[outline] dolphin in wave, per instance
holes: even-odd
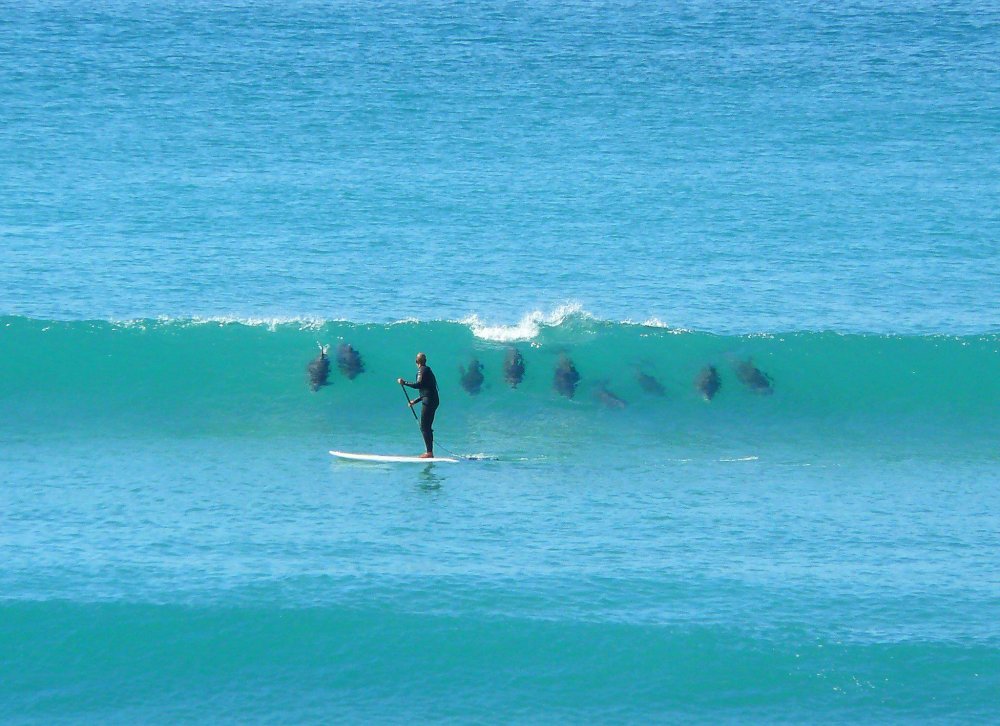
[[[601,384],[599,388],[595,391],[595,396],[600,403],[606,408],[614,410],[621,410],[627,408],[627,403],[622,399],[607,388],[605,384]]]
[[[523,357],[516,347],[512,347],[507,349],[503,365],[505,379],[511,387],[516,388],[518,384],[522,382],[525,372],[525,366]]]
[[[773,392],[773,381],[771,377],[753,365],[750,359],[737,362],[734,366],[735,371],[738,379],[753,392],[762,395],[771,395]]]
[[[484,380],[483,372],[483,365],[477,358],[473,358],[470,362],[467,370],[460,365],[459,369],[461,376],[461,386],[471,395],[478,395],[481,391]]]
[[[663,386],[654,376],[650,375],[639,369],[636,373],[636,378],[640,386],[645,392],[658,396],[665,396],[665,390]]]
[[[696,377],[694,381],[695,388],[698,390],[706,401],[711,401],[721,386],[721,380],[717,370],[713,365],[708,365],[703,368]]]
[[[329,345],[323,345],[317,342],[319,349],[319,355],[308,364],[307,369],[310,387],[313,392],[318,391],[319,388],[328,384],[328,380],[330,368],[330,361],[327,355],[329,349]]]
[[[563,354],[560,359],[555,370],[553,385],[557,392],[569,398],[573,398],[577,385],[580,381],[581,377],[570,358]]]
[[[359,375],[365,370],[363,361],[359,353],[350,344],[342,343],[338,345],[337,354],[338,367],[342,374],[352,380]]]

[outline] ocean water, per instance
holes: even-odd
[[[7,723],[503,723],[990,722],[1000,706],[1000,9],[985,2],[384,3],[0,0],[0,721]],[[438,452],[462,456],[460,464],[390,466],[335,462],[328,449],[418,454],[423,444],[395,378],[412,375],[415,351],[426,351],[443,396],[435,427]],[[332,346],[329,381],[313,391],[306,369],[321,343]],[[352,377],[338,367],[337,347],[351,344],[365,367]],[[511,348],[523,355],[525,375],[514,387],[503,374]],[[556,370],[571,364],[580,377],[574,389],[558,391]],[[712,366],[720,385],[709,401],[696,382]],[[482,387],[462,385],[473,360],[482,365]]]

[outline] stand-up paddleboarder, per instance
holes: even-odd
[[[426,364],[426,355],[422,352],[417,354],[415,361],[417,368],[417,376],[414,382],[408,382],[401,378],[396,379],[400,385],[416,389],[419,393],[418,397],[412,400],[408,399],[408,403],[411,408],[419,402],[423,403],[419,422],[421,431],[425,444],[426,451],[419,458],[434,458],[433,447],[433,433],[432,426],[436,411],[440,403],[436,379],[433,372]]]

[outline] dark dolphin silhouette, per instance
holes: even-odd
[[[365,370],[363,361],[359,353],[350,344],[342,343],[338,345],[337,354],[338,367],[342,374],[352,380],[359,375]]]
[[[479,362],[475,357],[470,362],[467,370],[461,366],[459,368],[461,376],[461,386],[471,395],[476,395],[480,393],[482,385],[484,381],[483,370],[483,364]]]
[[[324,346],[318,343],[320,354],[308,364],[307,371],[311,390],[315,392],[321,387],[328,384],[328,380],[330,368],[330,362],[327,353],[329,346]]]
[[[525,366],[523,357],[516,347],[512,347],[507,350],[504,361],[503,366],[505,378],[509,385],[515,388],[523,379],[525,371]]]
[[[573,398],[578,384],[581,378],[572,361],[563,353],[555,370],[553,385],[557,392],[569,398]]]
[[[595,392],[595,396],[602,405],[609,409],[621,410],[627,407],[627,403],[622,399],[610,391],[603,383]]]
[[[637,372],[636,377],[639,384],[642,389],[647,392],[659,396],[665,396],[665,389],[656,378],[646,373],[640,369]]]
[[[753,365],[750,359],[743,361],[739,361],[733,365],[738,379],[753,392],[763,395],[769,395],[773,393],[773,381],[769,376]]]
[[[709,365],[704,367],[695,378],[694,383],[695,387],[702,395],[706,401],[710,401],[721,387],[721,381],[717,369],[713,366]]]

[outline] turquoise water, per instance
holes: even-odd
[[[989,722],[1000,692],[1000,417],[1000,71],[1000,12],[990,3],[700,4],[500,3],[0,2],[0,720],[13,723],[314,722]],[[469,458],[456,465],[385,466],[333,462],[328,449],[418,454],[422,441],[394,379],[412,375],[415,351],[425,350],[442,386],[436,433],[439,451]],[[306,369],[321,342],[335,356],[328,384],[311,391]],[[364,371],[352,379],[337,370],[335,348],[344,342],[362,354]],[[514,388],[503,379],[503,360],[513,346],[524,356],[525,378]],[[571,398],[553,385],[560,361],[571,361],[581,378]],[[721,386],[709,402],[695,384],[705,366],[715,366]],[[486,382],[473,396],[460,381],[474,358]]]

